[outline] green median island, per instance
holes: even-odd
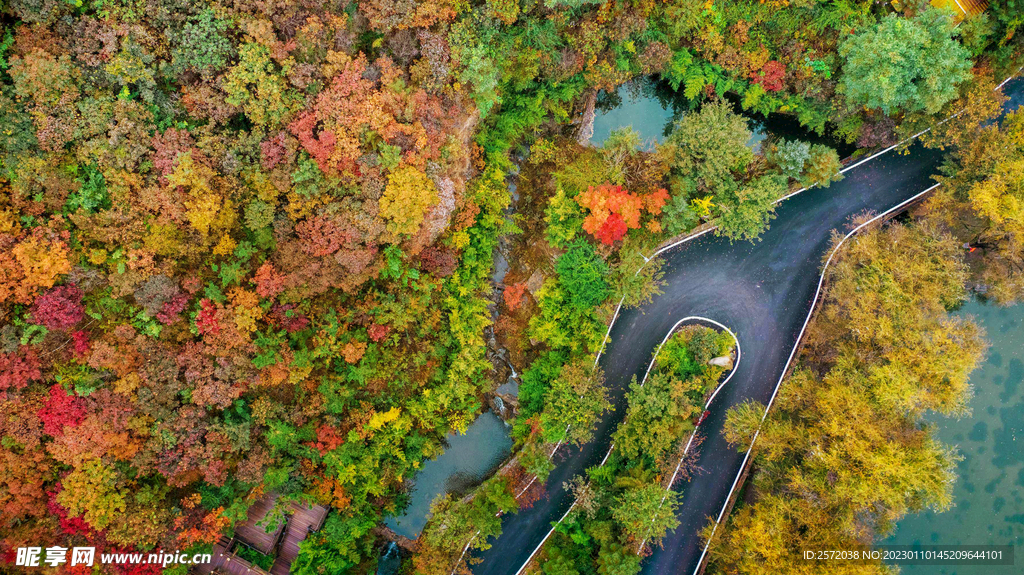
[[[568,575],[594,572],[601,573],[630,574],[639,572],[641,559],[664,534],[678,525],[675,514],[680,496],[678,485],[690,475],[688,463],[699,441],[695,431],[704,414],[707,401],[734,366],[736,358],[736,342],[731,334],[697,324],[678,326],[653,355],[651,369],[644,380],[631,382],[627,398],[626,415],[614,433],[614,446],[603,464],[587,470],[586,476],[577,476],[566,486],[575,496],[576,504],[571,513],[559,524],[539,555],[533,572],[548,575]]]

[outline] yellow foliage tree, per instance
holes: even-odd
[[[73,471],[62,482],[63,490],[57,495],[57,501],[68,510],[69,516],[82,516],[92,526],[97,529],[104,529],[113,522],[118,514],[124,512],[126,505],[125,497],[117,490],[117,473],[96,458]]]
[[[401,410],[396,407],[392,407],[391,409],[385,412],[374,413],[371,417],[369,424],[372,429],[379,429],[388,423],[395,421],[401,415]]]
[[[424,172],[412,166],[402,166],[388,176],[388,184],[380,201],[380,213],[388,222],[388,230],[393,233],[410,235],[416,233],[423,221],[426,210],[437,201],[438,192],[436,186]]]
[[[69,272],[71,267],[68,247],[62,242],[31,237],[16,245],[12,250],[12,254],[20,269],[21,276],[19,284],[13,291],[19,301],[26,303],[30,301],[36,288],[48,288],[54,285],[58,277]],[[0,289],[0,301],[7,298],[3,294],[10,293]]]
[[[232,203],[225,196],[226,184],[218,178],[216,172],[209,167],[194,160],[191,153],[187,152],[178,157],[174,171],[166,177],[171,188],[177,187],[187,191],[188,197],[185,201],[186,211],[185,215],[191,225],[207,240],[215,230],[229,230],[234,224],[237,217],[232,208]]]
[[[977,214],[990,220],[993,225],[1000,226],[1005,233],[1018,234],[1024,231],[1024,154],[996,164],[992,175],[987,179],[974,185],[969,193],[971,204]]]
[[[980,250],[969,258],[980,284],[987,288],[987,296],[1000,303],[1007,304],[1024,298],[1024,215],[1024,112],[1019,111],[1006,116],[1001,126],[990,126],[981,130],[967,143],[956,151],[942,169],[945,176],[937,178],[943,185],[929,203],[930,217],[947,227],[960,241]]]

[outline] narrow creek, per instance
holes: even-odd
[[[490,411],[484,413],[468,426],[465,434],[449,434],[446,440],[447,448],[437,459],[425,462],[421,470],[416,474],[410,496],[410,502],[403,515],[386,519],[385,524],[398,534],[414,540],[425,525],[432,501],[438,496],[446,493],[461,494],[488,476],[510,452],[512,444],[508,429],[504,422]]]
[[[512,416],[510,408],[506,406],[502,396],[513,399],[518,398],[519,375],[510,360],[508,350],[499,346],[495,337],[492,325],[485,329],[491,356],[491,360],[499,374],[503,374],[506,366],[509,372],[505,382],[496,389],[491,401],[493,410],[505,421]],[[498,315],[497,302],[504,287],[504,280],[511,267],[508,259],[511,249],[511,237],[501,236],[493,257],[494,261],[492,279],[494,290],[490,310],[492,322],[496,320]],[[514,156],[515,168],[506,178],[507,186],[512,200],[505,211],[506,218],[512,218],[520,198],[517,182],[519,174],[518,165],[527,158],[528,151],[521,151]]]
[[[384,523],[397,534],[415,540],[427,522],[431,503],[438,497],[445,494],[461,495],[493,473],[511,453],[512,443],[509,426],[504,421],[511,414],[499,395],[515,398],[518,394],[518,373],[509,361],[507,351],[497,347],[492,328],[488,327],[485,334],[488,341],[489,357],[497,367],[508,368],[511,374],[490,399],[491,409],[481,414],[467,429],[465,434],[450,433],[445,440],[445,451],[434,460],[426,461],[413,480],[409,504],[402,515],[387,518]],[[507,257],[509,249],[508,238],[502,236],[494,254],[492,281],[495,287],[494,298],[500,297],[500,288],[509,269]],[[511,217],[519,198],[516,185],[518,172],[514,171],[506,178],[511,201],[505,215]],[[497,303],[491,303],[490,311],[493,320],[497,315]]]

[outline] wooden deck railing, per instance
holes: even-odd
[[[195,572],[205,575],[215,572],[230,575],[287,575],[291,564],[298,555],[299,545],[310,533],[320,530],[323,526],[329,510],[325,506],[316,505],[308,507],[294,503],[290,504],[284,520],[273,533],[268,533],[259,524],[273,508],[277,501],[277,495],[269,494],[251,506],[247,520],[235,526],[235,533],[233,537],[222,536],[214,546],[211,564],[198,566]],[[244,545],[262,553],[276,557],[274,564],[269,571],[252,564],[233,553],[238,545]]]

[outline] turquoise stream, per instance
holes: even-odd
[[[417,537],[425,524],[432,501],[440,495],[447,493],[461,494],[490,474],[510,452],[512,443],[508,427],[493,413],[485,412],[468,426],[465,434],[450,434],[447,439],[448,446],[444,453],[435,459],[424,463],[414,479],[415,483],[410,495],[410,502],[403,515],[386,519],[385,524],[399,534],[412,539]]]

